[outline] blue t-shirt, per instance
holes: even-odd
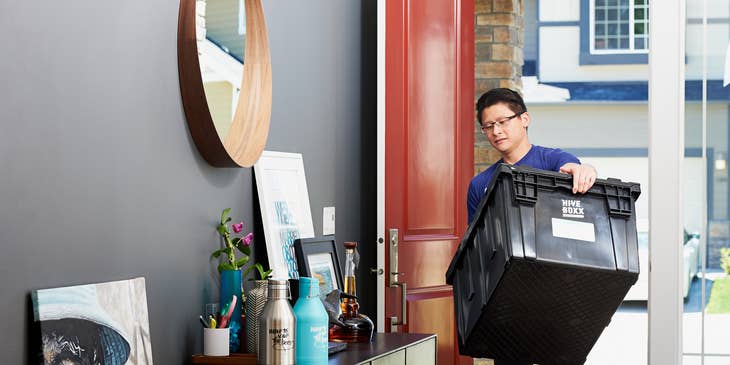
[[[525,156],[513,165],[517,166],[523,165],[539,169],[554,171],[558,171],[564,165],[571,162],[580,164],[579,159],[570,153],[557,149],[549,148],[533,145]],[[499,164],[503,162],[502,158],[486,170],[474,177],[471,181],[468,189],[467,198],[468,220],[470,223],[482,198],[494,172]]]

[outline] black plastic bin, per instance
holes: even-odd
[[[614,179],[598,180],[587,194],[572,194],[572,176],[565,174],[503,164],[499,166],[446,273],[446,281],[453,286],[459,349],[462,355],[491,358],[509,364],[581,364],[631,287],[638,279],[639,265],[634,203],[640,194],[640,184],[623,182]]]

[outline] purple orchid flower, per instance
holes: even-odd
[[[243,222],[239,222],[241,223],[233,224],[231,226],[232,228],[235,233],[240,233],[243,229]]]
[[[244,246],[250,246],[252,242],[254,237],[253,232],[249,232],[244,238],[243,236],[243,242]]]

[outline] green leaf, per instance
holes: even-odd
[[[227,218],[229,213],[231,209],[232,208],[225,208],[222,213],[221,216],[221,221],[220,219],[221,224],[224,224],[226,222],[226,218]]]
[[[251,250],[250,246],[246,246],[239,240],[235,245],[239,250],[240,251],[246,255],[249,256],[251,255]]]
[[[256,265],[260,265],[258,263],[257,264],[250,266],[246,269],[243,272],[242,276],[244,277],[248,276],[249,273],[255,268],[256,268]]]
[[[272,271],[270,268],[269,270],[263,271],[265,272],[260,272],[261,280],[263,280],[267,279],[270,275]]]
[[[230,222],[232,219],[231,217],[228,217],[225,221],[224,223]]]
[[[227,232],[227,229],[225,225],[221,224],[217,226],[217,230],[220,235],[225,236]]]
[[[235,265],[237,269],[245,265],[249,261],[249,257],[244,257],[235,261]]]
[[[227,270],[236,270],[236,268],[234,266],[227,262],[224,262],[220,264],[219,263],[218,268],[219,272],[221,272]]]
[[[222,254],[225,249],[220,249],[215,251],[211,254],[211,258],[219,258],[221,254]]]

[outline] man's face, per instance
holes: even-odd
[[[515,116],[516,113],[503,103],[499,103],[486,108],[482,112],[482,130],[485,135],[492,146],[502,154],[508,153],[512,151],[525,141],[527,137],[526,129],[530,121],[529,116],[526,112],[520,115]]]

